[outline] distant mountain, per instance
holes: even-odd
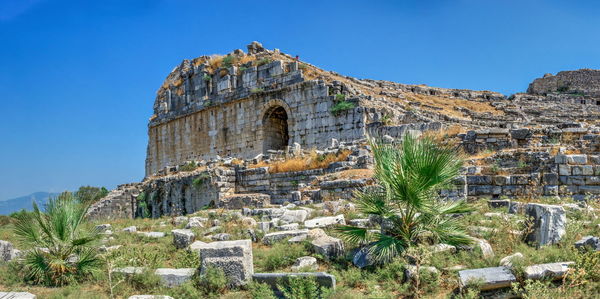
[[[53,197],[58,195],[60,193],[37,192],[29,195],[16,198],[12,199],[4,200],[0,201],[0,215],[7,215],[14,212],[21,210],[21,209],[32,210],[32,205],[35,201],[42,209],[47,201],[49,197]]]

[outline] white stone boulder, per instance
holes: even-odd
[[[541,264],[529,266],[524,269],[524,273],[525,279],[539,280],[549,278],[553,280],[559,279],[563,278],[569,269],[569,265],[573,264],[573,262],[561,262],[557,263],[553,263]]]
[[[311,243],[314,251],[315,252],[323,256],[328,259],[332,259],[344,255],[344,244],[340,239],[329,236],[323,236],[313,240]]]
[[[308,211],[304,210],[288,210],[286,209],[283,214],[279,218],[282,222],[291,223],[300,223],[305,221],[308,216]]]
[[[180,285],[191,279],[197,269],[195,268],[182,268],[178,269],[164,268],[159,268],[155,270],[155,275],[159,276],[163,284],[168,287],[172,287]]]
[[[519,252],[517,252],[513,254],[505,257],[501,259],[499,263],[501,265],[499,266],[504,266],[509,268],[513,268],[512,267],[515,261],[519,260],[524,258],[523,254]]]
[[[137,227],[135,226],[131,226],[124,228],[122,231],[124,232],[133,233],[137,232]]]
[[[136,232],[139,234],[149,238],[161,238],[166,236],[167,235],[163,232]]]
[[[176,248],[180,249],[188,247],[195,239],[195,235],[191,230],[185,229],[176,229],[171,231],[173,236],[173,244],[174,244]]]
[[[297,258],[293,266],[291,267],[292,271],[309,270],[317,270],[318,268],[317,259],[313,257],[309,256],[303,256],[305,257],[301,257]]]
[[[0,298],[3,299],[35,299],[37,298],[36,295],[32,294],[28,292],[0,292]]]
[[[561,240],[566,231],[566,224],[567,220],[565,211],[562,206],[532,203],[528,203],[525,208],[525,212],[529,219],[531,228],[531,232],[526,237],[527,241],[541,246],[545,245],[556,244]]]
[[[308,230],[304,229],[301,230],[285,231],[274,232],[272,233],[265,234],[262,240],[264,244],[270,245],[278,241],[283,240],[287,238],[290,238],[300,236],[307,236],[309,232]]]
[[[251,280],[254,273],[253,265],[252,244],[251,240],[237,240],[233,241],[225,241],[208,243],[199,249],[200,254],[201,270],[202,275],[206,273],[208,267],[215,267],[223,270],[227,278],[230,286],[239,286],[247,284]]]
[[[475,244],[478,248],[479,247],[482,253],[482,256],[485,258],[490,258],[494,256],[494,253],[492,248],[488,241],[481,239],[474,238]]]
[[[463,270],[458,272],[460,287],[463,288],[471,284],[477,284],[482,291],[508,287],[510,287],[512,282],[516,282],[516,278],[508,267],[491,267],[489,268],[484,268]]]
[[[343,214],[339,215],[326,217],[320,217],[304,221],[304,226],[307,228],[318,228],[330,226],[335,225],[344,225],[346,224],[345,219]]]

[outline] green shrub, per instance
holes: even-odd
[[[303,277],[297,276],[292,276],[288,278],[287,283],[281,281],[277,284],[277,288],[282,292],[283,296],[287,299],[305,299],[326,298],[330,291],[329,289],[320,287],[316,281],[315,277],[307,276]]]
[[[55,286],[61,286],[71,283],[89,276],[100,269],[101,261],[97,255],[97,250],[93,245],[99,236],[95,229],[84,227],[87,206],[80,203],[69,194],[65,194],[61,197],[49,200],[46,206],[45,212],[41,212],[36,203],[33,204],[33,212],[19,215],[15,223],[14,232],[23,247],[34,249],[27,252],[24,257],[24,268],[23,272],[26,280],[34,283]],[[37,248],[48,248],[47,252]]]
[[[416,138],[409,134],[405,134],[400,145],[371,143],[375,162],[374,178],[381,188],[374,188],[355,193],[359,210],[366,215],[380,220],[380,230],[375,232],[367,228],[348,226],[341,226],[337,229],[348,242],[358,244],[366,244],[375,261],[382,264],[390,261],[412,247],[426,243],[444,243],[455,246],[472,244],[472,238],[467,235],[462,225],[452,214],[469,212],[473,210],[465,201],[455,201],[447,202],[441,199],[438,190],[451,184],[460,171],[463,161],[458,148],[450,144],[443,143],[431,137]]]
[[[204,81],[209,81],[211,80],[211,76],[207,74],[204,74],[202,78]]]
[[[336,103],[331,107],[330,112],[336,116],[340,114],[344,111],[350,110],[355,108],[356,106],[354,103],[346,101],[341,101]]]
[[[256,62],[256,66],[259,66],[267,64],[271,62],[272,60],[269,58],[263,58],[257,61]]]
[[[206,172],[202,172],[204,173],[199,174],[199,176],[194,179],[193,179],[192,183],[194,187],[199,188],[201,187],[206,180],[210,179],[210,175]]]
[[[237,62],[237,57],[232,55],[227,55],[229,56],[224,57],[222,61],[222,66],[226,68],[228,68],[230,67]]]
[[[285,241],[275,243],[271,248],[255,252],[254,257],[255,267],[261,271],[271,271],[280,270],[293,264],[297,258],[308,255],[308,252],[304,244],[289,244]]]
[[[270,299],[275,299],[277,298],[274,294],[273,290],[271,288],[268,284],[262,283],[253,282],[248,285],[248,287],[251,297],[251,298]]]
[[[185,172],[193,171],[197,169],[198,168],[198,164],[194,161],[190,161],[179,168],[180,171]]]
[[[339,94],[339,93],[335,95],[335,101],[345,101],[345,95],[343,94]]]
[[[110,192],[104,187],[82,186],[74,193],[74,197],[82,203],[86,204],[90,204],[96,202],[106,196]]]
[[[253,88],[249,91],[252,93],[257,93],[262,92],[265,90],[262,88]]]
[[[219,268],[209,266],[203,275],[198,275],[196,279],[197,287],[198,289],[208,296],[213,295],[220,294],[224,293],[227,287],[228,280],[223,270]]]

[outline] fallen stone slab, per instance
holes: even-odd
[[[191,279],[195,273],[197,269],[195,268],[182,268],[178,269],[166,268],[159,268],[155,270],[155,275],[159,276],[163,284],[168,287],[172,287],[180,285]]]
[[[316,253],[321,255],[328,259],[332,259],[344,255],[344,246],[342,240],[329,236],[323,236],[313,240],[311,243],[315,252]]]
[[[173,244],[174,244],[176,248],[180,249],[188,247],[195,239],[195,235],[191,230],[185,229],[176,229],[171,231],[173,236]]]
[[[320,228],[335,225],[340,225],[338,224],[344,225],[346,224],[345,219],[343,214],[339,215],[326,217],[320,217],[304,221],[304,226],[307,228]]]
[[[137,232],[137,227],[135,226],[131,226],[124,228],[122,231],[124,232],[133,233]]]
[[[277,230],[282,231],[287,231],[298,230],[299,228],[299,224],[297,223],[289,223],[291,224],[287,224],[281,225],[276,227]]]
[[[205,242],[200,241],[196,241],[189,245],[188,250],[192,251],[193,252],[198,252],[199,254],[200,249],[208,244],[210,244]]]
[[[530,203],[525,206],[525,212],[529,219],[529,223],[532,231],[525,237],[527,241],[541,246],[546,245],[554,244],[558,243],[566,232],[566,224],[567,220],[565,211],[562,206]]]
[[[283,222],[289,223],[293,223],[298,222],[296,223],[304,222],[308,216],[308,211],[304,210],[287,210],[286,208],[285,212],[278,218]]]
[[[212,236],[211,237],[212,240],[217,241],[225,241],[230,240],[232,236],[230,234],[226,233],[219,233]]]
[[[309,231],[306,229],[301,229],[303,230],[283,231],[276,232],[265,234],[262,240],[264,244],[265,244],[269,245],[281,240],[288,238],[290,238],[305,235],[303,236],[307,236]]]
[[[479,247],[482,253],[482,256],[485,258],[490,258],[494,256],[494,253],[492,248],[488,241],[483,239],[478,239],[474,238],[475,242],[475,245]]]
[[[439,253],[446,252],[455,253],[457,250],[458,249],[454,246],[448,244],[440,243],[441,244],[437,244],[430,246],[431,252],[435,253]]]
[[[0,292],[0,299],[34,299],[38,298],[33,294],[28,292]]]
[[[557,263],[553,263],[541,264],[529,266],[524,269],[524,275],[526,279],[538,280],[543,279],[549,278],[554,280],[563,278],[569,269],[569,265],[574,264],[573,262],[561,262]]]
[[[592,236],[585,236],[574,244],[576,248],[582,250],[586,248],[589,248],[596,251],[600,251],[600,238]]]
[[[136,232],[139,234],[149,238],[161,238],[166,236],[167,235],[163,232]]]
[[[303,269],[307,270],[308,269],[313,270],[317,270],[318,268],[317,259],[313,257],[309,256],[303,256],[305,257],[301,257],[297,258],[293,266],[291,267],[292,271],[298,271]]]
[[[249,239],[247,240],[223,241],[209,243],[199,248],[201,267],[201,275],[204,275],[209,267],[214,267],[222,269],[228,279],[228,285],[233,286],[239,286],[247,284],[251,279],[254,272],[253,266],[252,243]]]
[[[512,282],[516,282],[516,278],[508,267],[490,267],[488,268],[483,268],[458,271],[460,287],[462,288],[474,283],[478,285],[482,291],[510,287]]]
[[[179,226],[184,224],[188,222],[189,220],[190,219],[186,216],[178,216],[174,218],[173,217],[172,224],[175,226]]]
[[[269,285],[273,289],[277,289],[277,285],[283,283],[287,283],[290,277],[314,277],[316,281],[320,286],[328,288],[335,289],[336,281],[335,277],[333,275],[323,272],[303,272],[299,273],[256,273],[252,276],[253,280],[259,283],[265,283]]]

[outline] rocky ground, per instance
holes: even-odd
[[[288,205],[263,208],[232,210],[215,209],[201,211],[192,215],[154,219],[115,220],[108,223],[89,223],[102,231],[103,237],[98,247],[107,263],[104,270],[88,281],[62,288],[48,288],[24,285],[19,279],[14,262],[5,262],[0,267],[0,290],[29,292],[40,298],[111,298],[126,298],[136,295],[166,295],[176,298],[220,297],[225,298],[266,298],[265,290],[253,286],[258,282],[276,285],[292,274],[314,276],[323,296],[346,298],[394,298],[412,296],[417,293],[426,298],[443,297],[474,298],[482,290],[481,295],[506,298],[513,295],[531,298],[591,298],[599,294],[598,257],[582,250],[585,246],[597,253],[600,247],[600,225],[597,215],[598,204],[566,201],[555,198],[540,198],[537,203],[502,200],[476,202],[477,212],[457,216],[467,225],[476,242],[472,247],[457,248],[443,244],[417,251],[384,266],[369,266],[369,257],[340,239],[335,227],[343,223],[377,228],[377,223],[363,217],[351,202],[342,200],[302,206]],[[211,265],[222,267],[232,283],[229,288],[219,288],[198,283],[198,268],[206,270]],[[0,251],[4,260],[18,259],[18,253],[10,243],[16,244],[9,219],[8,221],[0,230]],[[246,284],[252,276],[255,283]]]

